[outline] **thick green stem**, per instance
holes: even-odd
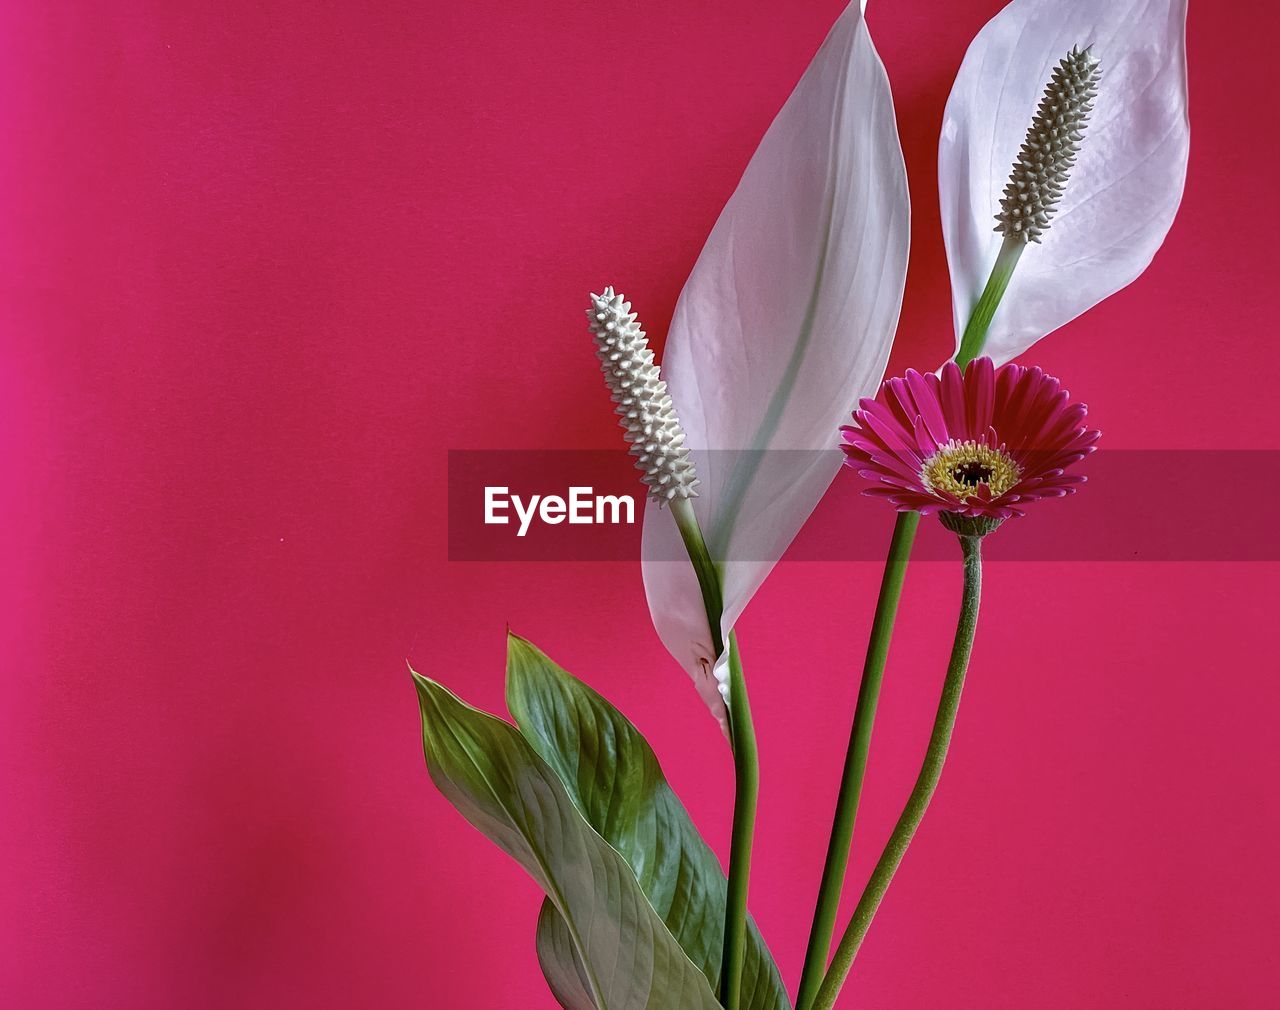
[[[735,773],[735,793],[724,925],[720,1001],[727,1010],[737,1010],[741,996],[751,855],[758,800],[759,774],[757,745],[736,636],[730,631],[728,656],[729,678],[728,714]],[[709,552],[692,506],[688,500],[678,499],[671,503],[671,509],[699,582],[716,660],[725,652],[721,629],[723,602],[720,575]]]
[[[735,771],[735,795],[726,904],[721,981],[721,1002],[727,1010],[738,1010],[741,998],[750,869],[759,784],[759,770],[757,746],[735,632],[729,633],[729,712]]]
[[[1022,253],[1027,246],[1024,240],[1014,237],[1007,237],[1003,242],[987,283],[969,318],[955,360],[962,369],[982,352],[986,337],[997,308],[1003,297]]]
[[[964,581],[959,619],[942,694],[923,765],[905,807],[863,892],[841,940],[813,1004],[814,1010],[831,1010],[847,977],[854,959],[888,887],[923,817],[938,784],[952,736],[976,630],[981,594],[981,537],[960,536],[963,555]]]
[[[696,574],[704,604],[714,655],[713,662],[723,653],[721,622],[723,608],[721,583],[719,573],[709,552],[690,500],[677,498],[670,503],[670,508]]]
[[[899,513],[886,560],[861,679],[828,848],[796,1005],[797,1010],[806,1010],[811,1005],[825,972],[845,877],[856,816],[864,779],[874,719],[890,642],[911,549],[920,519],[918,512]]]

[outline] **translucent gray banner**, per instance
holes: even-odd
[[[993,561],[1224,561],[1239,562],[1280,561],[1280,450],[1101,450],[1077,466],[1089,479],[1075,495],[1030,504],[1026,517],[1011,519],[986,541],[985,554]],[[625,451],[450,450],[448,462],[448,555],[450,561],[634,561],[640,557],[644,491]],[[894,519],[892,507],[860,493],[868,483],[844,466],[784,557],[790,561],[882,561]],[[831,464],[830,453],[714,453],[698,457],[699,472],[710,474],[705,502],[713,502],[727,475],[748,470],[775,484],[754,490],[739,518],[739,529],[755,514],[766,515],[773,494],[788,475]],[[914,557],[920,560],[952,559],[956,551],[953,537],[933,519],[923,521]],[[749,545],[734,544],[726,552],[729,559],[752,560]]]

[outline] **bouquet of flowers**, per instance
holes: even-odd
[[[956,355],[938,368],[881,381],[897,326],[908,261],[908,189],[889,84],[857,1],[843,13],[764,138],[705,245],[677,305],[660,370],[631,304],[611,287],[591,297],[586,316],[603,374],[649,499],[644,521],[643,576],[654,625],[720,723],[734,760],[733,828],[727,875],[666,781],[653,751],[623,714],[524,639],[508,635],[507,702],[514,724],[470,708],[437,682],[415,673],[429,773],[466,818],[523,866],[547,894],[536,927],[537,952],[548,986],[565,1010],[828,1010],[834,1005],[881,902],[938,785],[956,720],[979,614],[983,539],[1085,481],[1075,468],[1097,445],[1083,405],[1040,368],[1011,363],[1044,336],[1139,277],[1161,245],[1181,200],[1188,150],[1184,0],[1014,0],[977,34],[961,67],[946,108],[939,150],[940,201],[955,315]],[[741,614],[844,463],[895,513],[803,968],[794,1004],[746,907],[759,773],[743,652],[734,630]],[[916,782],[849,920],[837,934],[838,912],[889,644],[917,527],[929,515],[957,536],[964,579],[955,637],[931,735]]]

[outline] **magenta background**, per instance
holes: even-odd
[[[617,445],[580,312],[588,288],[622,284],[660,335],[696,253],[752,150],[843,3],[794,2],[153,3],[4,4],[0,20],[0,452],[0,768],[0,993],[15,1007],[551,1008],[532,951],[536,888],[436,795],[425,774],[405,658],[487,708],[501,708],[504,621],[614,699],[648,735],[708,838],[726,849],[731,764],[716,727],[650,628],[637,565],[450,565],[445,559],[445,449]],[[956,743],[939,795],[869,938],[842,1006],[870,1008],[1270,1008],[1280,985],[1275,612],[1279,575],[1275,564],[995,564]],[[1276,6],[1196,3],[1190,33],[1194,143],[1186,201],[1166,247],[1141,281],[1037,347],[1034,357],[1087,397],[1111,447],[1277,448],[1273,127],[1250,119],[1275,105]],[[876,564],[783,565],[740,625],[763,747],[763,794],[752,907],[794,986],[878,572]],[[873,2],[869,17],[894,85],[915,204],[912,268],[894,367],[937,365],[952,341],[933,170],[944,97],[968,42],[1000,2]],[[915,773],[941,677],[958,586],[955,567],[931,562],[912,568],[878,723],[854,872],[864,876]],[[1185,509],[1227,493],[1252,510],[1247,473],[1175,473],[1134,509]]]

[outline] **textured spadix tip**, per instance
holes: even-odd
[[[695,497],[698,480],[685,443],[685,435],[645,334],[625,297],[608,286],[601,295],[592,294],[587,314],[603,376],[611,392],[619,422],[650,497],[660,504]]]
[[[1058,64],[1046,88],[1006,185],[995,230],[1008,238],[1037,243],[1048,227],[1063,194],[1084,134],[1101,74],[1099,60],[1092,54],[1092,46],[1083,50],[1076,47]]]

